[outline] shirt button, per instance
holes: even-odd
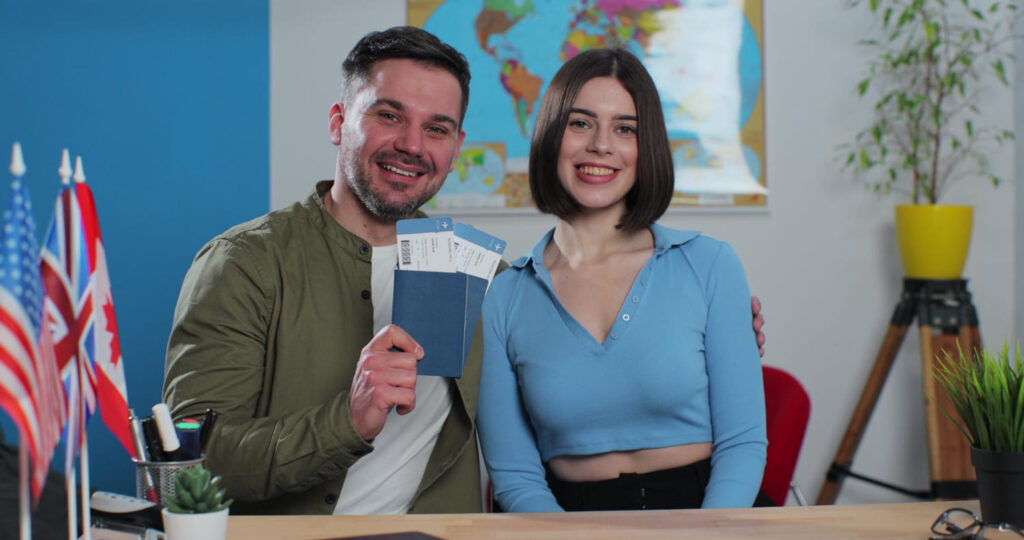
[[[611,336],[612,339],[617,339],[618,336],[617,333],[612,333]]]
[[[361,296],[364,300],[368,300],[372,297],[370,291],[366,290],[362,290],[360,294],[361,294]]]
[[[335,494],[329,494],[324,497],[325,503],[332,505],[336,504],[337,500],[337,495]]]
[[[362,244],[361,246],[360,244],[359,250],[360,254],[365,255],[369,253],[370,249],[366,244]]]
[[[637,303],[639,302],[639,296],[633,296],[632,298],[632,302]]]
[[[628,322],[631,318],[629,314],[627,313],[622,316],[622,320]]]

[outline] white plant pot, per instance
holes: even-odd
[[[168,540],[224,540],[226,537],[229,508],[217,512],[194,514],[182,514],[170,512],[165,507],[162,511],[164,530]]]

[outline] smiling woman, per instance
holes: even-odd
[[[585,51],[568,61],[556,74],[543,101],[530,153],[530,186],[539,209],[557,216],[556,226],[527,254],[494,280],[484,302],[485,353],[478,418],[483,452],[499,505],[511,512],[751,506],[756,500],[765,462],[765,416],[760,364],[750,320],[750,296],[740,261],[729,245],[692,232],[672,230],[656,224],[672,197],[673,168],[657,90],[640,61],[624,50],[606,49]]]
[[[566,219],[581,210],[580,202],[570,196],[562,182],[551,182],[570,172],[560,170],[561,166],[573,167],[572,159],[562,159],[573,144],[595,144],[607,146],[613,138],[586,141],[584,136],[596,122],[598,109],[604,116],[603,123],[614,132],[614,140],[620,144],[631,144],[637,184],[626,191],[623,200],[628,211],[623,217],[622,226],[627,229],[644,228],[662,215],[671,200],[673,188],[673,166],[664,119],[657,90],[642,64],[626,51],[609,49],[588,51],[581,61],[569,61],[553,78],[541,106],[530,152],[529,176],[531,193],[539,210]],[[585,151],[576,158],[587,160]],[[624,159],[618,155],[612,159]]]
[[[624,197],[632,188],[636,180],[637,144],[636,138],[637,128],[636,108],[629,93],[615,78],[600,77],[589,80],[581,89],[570,111],[569,119],[563,135],[558,162],[558,178],[563,188],[583,210],[599,211],[610,205],[625,205]]]

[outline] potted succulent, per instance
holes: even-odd
[[[1009,346],[1005,341],[1002,349],[994,352],[987,349],[966,355],[958,347],[959,359],[955,359],[948,353],[936,363],[935,374],[948,396],[953,412],[945,411],[971,444],[971,459],[976,471],[982,514],[985,521],[1010,523],[1024,528],[1024,359],[1018,342],[1015,356],[1011,356]]]
[[[200,464],[198,467],[181,470],[176,476],[174,482],[175,492],[165,491],[163,501],[165,506],[162,512],[165,532],[169,540],[223,540],[226,536],[228,512],[232,499],[224,499],[225,491],[220,486],[220,476],[212,477],[211,472]]]
[[[1014,31],[1021,14],[1015,2],[964,0],[849,0],[852,7],[866,6],[878,19],[882,37],[860,42],[874,51],[867,74],[856,87],[860,97],[874,100],[874,118],[850,143],[841,147],[846,166],[877,194],[904,193],[913,204],[896,206],[896,233],[906,277],[925,279],[958,279],[961,275],[969,245],[972,207],[938,205],[942,195],[951,183],[964,177],[997,185],[1002,181],[991,167],[987,152],[1013,138],[1013,132],[981,124],[979,93],[997,83],[1008,86],[1007,68],[1012,59]]]

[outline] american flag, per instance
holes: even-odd
[[[30,483],[34,499],[38,500],[63,423],[64,396],[56,373],[52,349],[47,350],[49,342],[42,312],[42,287],[39,271],[39,259],[30,199],[19,175],[11,183],[10,208],[4,213],[0,268],[0,403],[17,424],[22,444],[27,444],[32,465]]]

